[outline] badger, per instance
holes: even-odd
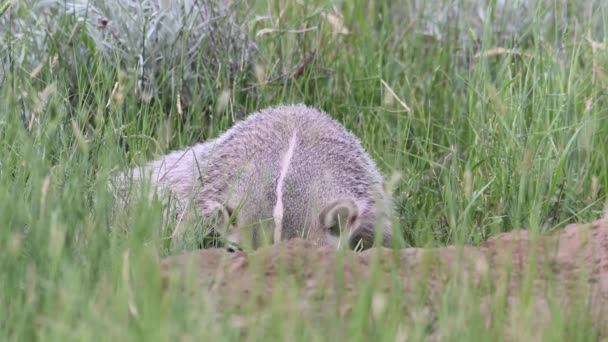
[[[339,248],[370,248],[376,241],[387,247],[393,236],[391,220],[392,208],[384,187],[384,179],[375,163],[362,146],[358,138],[337,121],[322,111],[302,104],[266,108],[250,115],[235,124],[218,137],[166,155],[122,174],[122,191],[128,185],[127,180],[137,183],[148,177],[154,192],[172,196],[176,215],[180,216],[191,207],[205,220],[212,223],[213,230],[239,249],[245,246],[255,249],[265,244],[295,238],[307,239],[319,245],[329,245]],[[176,228],[172,238],[179,239],[182,233]]]

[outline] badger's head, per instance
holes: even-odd
[[[392,230],[390,221],[382,209],[371,206],[357,205],[357,202],[349,198],[339,198],[328,202],[316,211],[309,211],[309,219],[305,221],[293,220],[286,220],[282,222],[277,240],[277,227],[273,226],[278,223],[269,218],[258,222],[250,222],[242,217],[239,220],[239,212],[217,202],[206,218],[223,239],[228,250],[236,250],[243,246],[257,248],[268,243],[295,238],[303,238],[319,245],[358,250],[362,250],[372,247],[376,241],[381,245],[387,246],[392,238]],[[286,207],[285,214],[289,217],[302,217],[303,215],[296,214]]]

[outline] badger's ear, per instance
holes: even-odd
[[[209,227],[215,230],[219,233],[223,235],[228,232],[226,231],[229,223],[232,212],[228,207],[218,202],[213,202],[208,204],[203,216],[204,223]]]
[[[329,230],[331,234],[339,236],[341,232],[346,227],[353,224],[359,216],[359,211],[355,202],[351,199],[338,199],[325,207],[321,212],[319,216],[319,220],[322,227]]]

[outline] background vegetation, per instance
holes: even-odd
[[[104,188],[110,172],[143,162],[168,151],[213,137],[250,112],[277,104],[302,102],[325,110],[354,131],[393,184],[397,219],[407,246],[425,247],[459,243],[476,244],[495,233],[521,227],[545,233],[569,223],[594,220],[606,206],[608,183],[608,113],[606,109],[608,7],[601,1],[365,1],[169,1],[58,1],[2,1],[0,8],[0,244],[1,248],[0,325],[2,340],[194,339],[225,338],[323,340],[331,338],[390,339],[403,335],[401,315],[389,313],[380,323],[366,324],[369,312],[365,295],[349,321],[323,317],[303,323],[295,313],[285,316],[273,306],[258,314],[262,323],[242,336],[210,305],[192,305],[188,296],[176,294],[169,304],[161,303],[158,258],[178,252],[168,244],[169,228],[161,226],[161,211],[158,202],[136,201],[130,211],[112,209],[113,195]],[[453,339],[492,338],[501,335],[500,326],[485,332],[473,306],[444,302],[436,328],[460,332]],[[564,320],[553,322],[545,338],[588,339],[594,335],[583,319],[575,325]],[[416,339],[431,333],[428,318],[407,321],[407,336]],[[475,295],[462,287],[444,296],[475,301]],[[132,295],[140,311],[136,316],[128,309]],[[195,249],[195,243],[178,249]]]

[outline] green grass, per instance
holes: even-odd
[[[488,24],[480,48],[485,51],[500,47],[524,50],[524,57],[512,54],[475,58],[474,46],[462,46],[453,39],[436,43],[417,35],[396,9],[409,5],[357,0],[351,2],[256,0],[247,20],[252,35],[267,27],[275,31],[255,37],[258,50],[250,63],[239,70],[233,83],[221,69],[216,78],[207,78],[187,104],[178,110],[176,89],[169,85],[149,102],[141,102],[135,91],[139,76],[134,65],[124,65],[117,59],[93,55],[81,60],[78,49],[63,45],[61,36],[46,35],[45,44],[81,62],[74,70],[62,57],[53,67],[44,58],[38,63],[13,63],[18,54],[36,53],[31,40],[6,34],[0,56],[0,219],[1,278],[0,293],[0,339],[4,341],[55,340],[264,340],[392,340],[406,334],[416,341],[437,330],[448,340],[489,340],[503,336],[506,320],[486,329],[475,304],[480,301],[479,289],[456,283],[437,298],[437,317],[426,315],[424,297],[396,290],[380,320],[370,318],[373,282],[365,285],[349,319],[340,319],[335,310],[302,322],[296,310],[285,311],[282,305],[242,310],[238,315],[260,318],[243,336],[230,322],[238,314],[222,316],[200,295],[200,302],[174,290],[165,304],[162,298],[158,259],[179,252],[170,248],[159,203],[136,202],[132,211],[113,212],[113,199],[104,186],[110,173],[218,134],[247,113],[272,105],[301,102],[324,109],[356,133],[387,176],[400,175],[393,192],[399,226],[407,246],[425,247],[459,243],[476,244],[499,232],[521,227],[541,232],[559,229],[567,223],[595,220],[608,202],[608,112],[604,104],[608,82],[604,69],[608,62],[607,49],[593,50],[586,33],[591,24],[604,28],[593,32],[592,38],[601,42],[608,29],[602,10],[584,22],[565,15],[566,30],[545,30],[542,7],[527,14],[533,24],[522,35],[504,43]],[[585,311],[574,316],[565,315],[540,328],[522,318],[519,333],[533,332],[548,340],[591,340],[594,334]],[[334,6],[342,13],[349,35],[336,34],[323,14],[332,12]],[[274,304],[296,300],[298,286],[287,278]],[[257,84],[254,70],[264,70],[268,84]],[[296,78],[293,73],[311,52],[315,54]],[[413,314],[405,318],[396,307],[407,302]],[[12,13],[0,5],[3,19],[28,12]],[[162,69],[168,85],[174,65]],[[84,42],[94,43],[85,31],[77,33]],[[129,312],[130,297],[137,306],[137,315]],[[42,63],[42,70],[32,78],[33,68]],[[253,23],[255,15],[273,17]],[[448,30],[452,35],[469,33]]]

